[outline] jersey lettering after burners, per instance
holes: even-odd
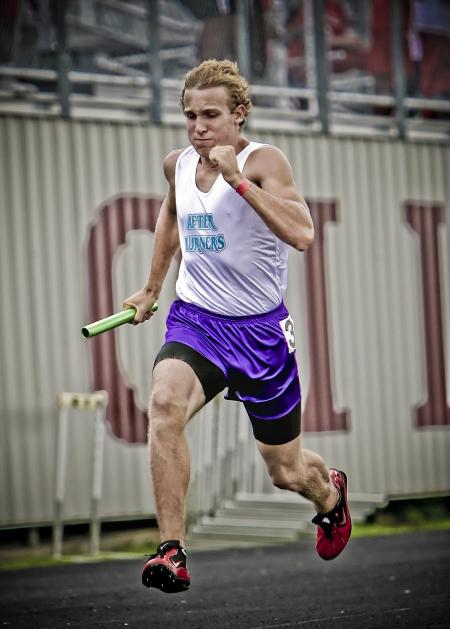
[[[196,185],[195,178],[199,155],[192,146],[182,152],[177,161],[175,179],[178,224],[182,257],[176,288],[177,296],[184,301],[195,304],[212,312],[230,316],[245,316],[268,312],[279,305],[286,290],[288,246],[271,232],[253,208],[219,175],[208,192],[201,192]],[[245,162],[250,153],[265,145],[252,142],[237,155],[238,169],[243,170]]]

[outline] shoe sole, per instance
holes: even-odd
[[[162,564],[154,564],[156,565],[151,565],[144,569],[142,576],[142,581],[143,585],[149,588],[156,588],[166,593],[175,593],[184,591],[189,588],[190,584],[184,580],[177,578],[172,571]]]

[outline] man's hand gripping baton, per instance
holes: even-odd
[[[81,329],[83,337],[90,338],[110,330],[121,325],[132,322],[136,313],[136,309],[133,307],[111,315],[107,317],[87,325]],[[152,312],[156,312],[158,308],[157,302],[155,302],[152,307]]]

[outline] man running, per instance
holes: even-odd
[[[155,360],[149,410],[149,449],[151,473],[161,540],[158,551],[144,563],[142,584],[169,592],[184,591],[191,583],[186,563],[185,534],[186,497],[190,476],[190,459],[185,431],[189,419],[226,387],[226,398],[243,402],[249,417],[258,447],[274,486],[296,492],[310,500],[318,514],[312,519],[317,526],[316,550],[323,559],[333,559],[343,550],[351,534],[351,520],[347,502],[347,479],[343,472],[328,468],[320,456],[302,447],[301,426],[301,394],[295,352],[294,324],[282,300],[287,286],[287,266],[289,245],[302,252],[313,243],[314,229],[307,204],[296,188],[287,158],[274,146],[248,141],[241,132],[251,109],[247,82],[233,61],[207,60],[187,73],[181,99],[190,147],[171,152],[164,160],[164,172],[170,187],[161,207],[155,231],[154,250],[147,285],[124,301],[124,307],[136,307],[135,325],[150,318],[174,253],[181,247],[182,257],[176,288],[177,296],[168,315],[165,342]]]

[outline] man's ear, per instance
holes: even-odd
[[[241,123],[245,121],[245,109],[244,105],[241,104],[236,107],[233,112],[234,113],[236,122],[240,125]]]

